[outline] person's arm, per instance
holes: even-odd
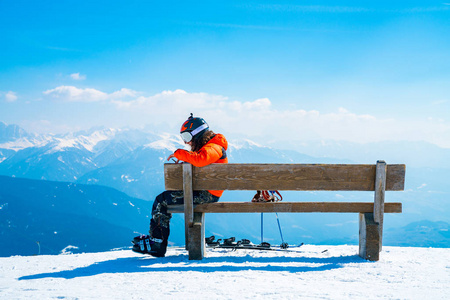
[[[175,163],[178,164],[179,162],[178,158],[175,162],[175,158],[176,158],[174,154],[171,154],[167,159],[168,162],[170,159],[174,159]]]
[[[202,167],[214,163],[222,157],[222,149],[219,145],[213,144],[208,144],[203,147],[197,152],[188,151],[181,149],[176,150],[172,155],[179,160],[187,162],[197,167]]]

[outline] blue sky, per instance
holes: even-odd
[[[391,140],[425,141],[450,149],[450,3],[439,1],[332,1],[15,1],[0,0],[0,121],[17,124],[30,131],[57,133],[88,128],[92,126],[131,127],[149,126],[158,131],[176,131],[190,112],[203,116],[216,131],[262,140],[342,140],[356,142]]]

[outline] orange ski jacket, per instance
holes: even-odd
[[[228,147],[227,139],[221,134],[216,134],[211,140],[200,149],[196,152],[179,149],[174,152],[174,156],[179,160],[189,163],[197,167],[202,167],[214,163],[228,163],[228,160],[226,156],[225,151]],[[208,190],[213,195],[219,197],[222,195],[223,191],[221,190]]]

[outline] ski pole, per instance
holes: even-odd
[[[261,213],[261,245],[263,242],[263,213]]]
[[[275,214],[276,214],[277,221],[279,229],[282,242],[283,243],[279,246],[284,249],[288,248],[288,244],[284,242],[284,240],[281,227],[277,211]]]

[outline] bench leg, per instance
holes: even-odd
[[[381,250],[380,245],[380,225],[374,221],[373,213],[359,213],[359,256],[367,260],[374,261],[379,261],[379,254]]]
[[[189,256],[189,260],[202,260],[205,255],[205,228],[204,224],[205,220],[205,216],[204,213],[194,213],[193,226],[188,229],[189,233],[188,240],[189,245],[188,248]]]
[[[186,223],[185,225],[185,249],[188,250],[189,250],[189,227]]]

